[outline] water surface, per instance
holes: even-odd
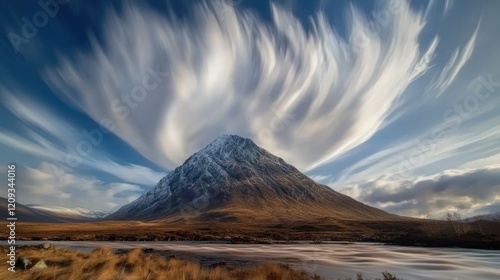
[[[305,243],[291,244],[229,244],[194,242],[112,242],[72,241],[51,242],[59,248],[67,248],[84,251],[89,251],[99,247],[106,246],[116,249],[145,248],[152,248],[156,250],[167,250],[166,255],[174,255],[200,261],[205,265],[216,262],[223,261],[231,265],[235,264],[242,265],[273,261],[291,265],[312,274],[318,274],[327,279],[337,279],[341,277],[351,277],[355,279],[356,272],[362,272],[366,278],[381,278],[381,271],[389,271],[404,279],[430,279],[434,280],[443,279],[461,280],[466,279],[500,279],[500,250],[463,249],[455,248],[427,248],[394,246],[375,244],[358,243],[344,244],[309,244]],[[25,241],[18,244],[39,244],[41,241]]]

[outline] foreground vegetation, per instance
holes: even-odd
[[[286,266],[278,264],[264,264],[249,268],[232,268],[222,265],[209,268],[204,268],[197,263],[190,262],[173,258],[166,258],[153,253],[146,253],[139,249],[134,249],[122,254],[114,253],[110,248],[100,248],[88,253],[78,252],[65,249],[56,249],[52,248],[44,249],[37,246],[24,246],[18,248],[18,259],[24,258],[29,259],[33,266],[41,260],[47,266],[42,268],[32,267],[23,268],[23,264],[19,260],[14,273],[7,270],[6,247],[1,247],[0,268],[0,279],[53,280],[78,280],[82,279],[95,280],[152,280],[156,279],[203,280],[241,279],[256,280],[269,280],[288,279],[292,280],[321,279],[318,277],[310,276],[303,272],[296,271]]]
[[[15,272],[8,271],[7,258],[6,259],[7,247],[0,245],[0,279],[27,280],[139,280],[173,279],[178,280],[226,280],[230,279],[247,280],[323,280],[318,275],[312,276],[280,264],[263,264],[252,267],[242,268],[235,268],[227,266],[223,263],[219,263],[206,268],[196,263],[170,257],[166,258],[152,252],[152,249],[134,249],[121,253],[117,253],[106,247],[100,248],[88,253],[81,252],[65,249],[56,249],[48,243],[43,243],[48,247],[40,246],[22,246],[17,249],[18,255]],[[382,277],[374,280],[400,280],[396,276],[388,272],[383,272]],[[356,280],[368,280],[358,273]],[[351,278],[344,278],[338,280],[354,280]]]
[[[248,223],[184,223],[177,221],[147,222],[131,221],[107,221],[83,223],[33,223],[23,222],[16,226],[18,233],[17,240],[95,241],[215,241],[231,243],[253,243],[292,242],[296,240],[328,241],[373,242],[401,245],[443,247],[457,247],[487,249],[500,249],[500,222],[486,221],[465,222],[452,220],[448,221],[442,221],[418,219],[403,222],[365,221],[354,221],[326,219],[316,221],[297,221],[280,224],[274,222],[254,224]],[[4,232],[0,232],[0,240],[5,240],[9,236]],[[0,226],[6,226],[0,221]]]

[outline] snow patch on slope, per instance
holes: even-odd
[[[466,222],[472,222],[480,220],[493,221],[500,221],[500,212],[496,212],[498,213],[494,213],[488,214],[475,216],[465,219]]]

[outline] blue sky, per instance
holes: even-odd
[[[188,157],[221,134],[236,134],[246,137],[294,165],[317,181],[371,205],[402,215],[440,217],[447,211],[458,211],[465,216],[500,211],[500,38],[498,34],[500,3],[496,1],[336,1],[118,1],[42,0],[31,5],[12,1],[0,1],[0,121],[0,164],[18,163],[19,202],[113,210],[135,199]]]

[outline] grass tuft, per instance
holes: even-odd
[[[13,273],[7,270],[8,266],[5,247],[0,247],[1,254],[0,259],[0,279],[41,280],[142,280],[180,279],[191,280],[218,280],[231,279],[254,280],[300,280],[319,279],[319,277],[310,276],[303,272],[296,271],[286,266],[278,264],[263,264],[250,268],[232,268],[225,267],[203,268],[200,264],[173,258],[168,259],[156,254],[145,254],[139,249],[134,249],[122,254],[116,254],[109,248],[103,247],[89,253],[85,253],[62,249],[43,250],[33,246],[27,246],[17,248],[18,257],[24,257],[35,260],[43,259],[49,267],[40,271],[18,269]]]

